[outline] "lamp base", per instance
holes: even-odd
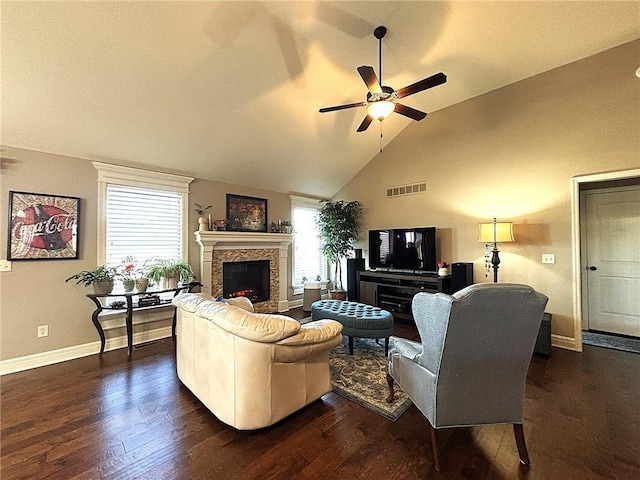
[[[494,274],[494,283],[498,283],[498,272],[500,261],[499,255],[499,251],[497,247],[497,244],[494,244],[492,251],[492,255],[491,262]]]

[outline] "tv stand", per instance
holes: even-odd
[[[411,310],[411,304],[414,294],[421,292],[437,293],[435,292],[451,293],[451,276],[440,277],[435,273],[413,273],[375,270],[358,271],[358,301],[367,304],[377,306],[392,313],[395,318],[413,321]]]

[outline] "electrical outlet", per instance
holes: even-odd
[[[542,254],[542,263],[545,264],[555,264],[556,262],[555,258],[555,254]]]
[[[48,325],[41,325],[37,327],[37,334],[38,338],[47,337],[49,333],[48,330]]]

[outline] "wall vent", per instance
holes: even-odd
[[[426,186],[426,181],[417,183],[400,186],[392,187],[386,189],[386,197],[389,198],[416,194],[425,193],[427,189]]]

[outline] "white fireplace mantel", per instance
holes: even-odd
[[[194,233],[197,243],[204,247],[215,249],[255,249],[266,248],[283,249],[287,250],[292,241],[293,237],[291,234],[273,233],[247,232],[221,231],[203,231]]]
[[[293,238],[292,234],[249,232],[219,231],[200,231],[194,233],[195,239],[201,247],[200,266],[203,286],[202,292],[213,295],[212,266],[214,251],[223,250],[253,250],[257,249],[278,250],[279,254],[278,271],[280,280],[279,284],[277,304],[280,312],[288,310],[287,286],[288,282],[288,250]]]

